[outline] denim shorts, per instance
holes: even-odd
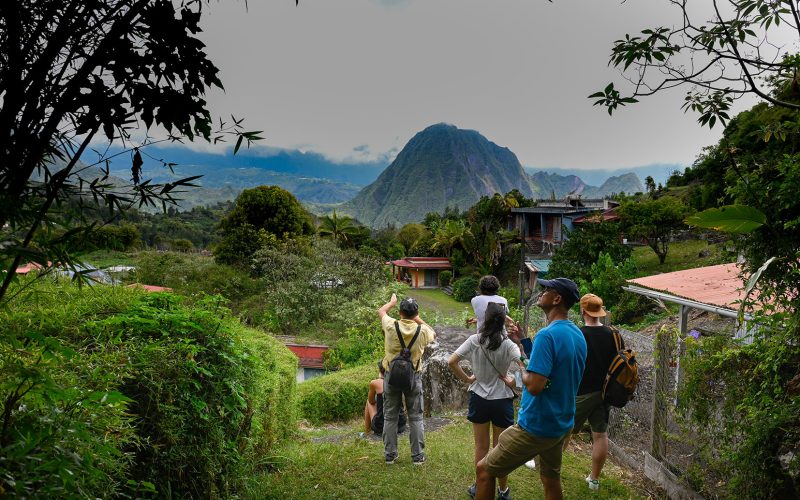
[[[489,400],[483,398],[472,392],[470,392],[469,408],[467,418],[471,423],[482,424],[490,422],[496,427],[503,428],[511,427],[514,423],[514,413],[513,398],[509,398]]]

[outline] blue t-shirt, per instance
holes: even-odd
[[[524,429],[534,435],[544,437],[560,437],[572,429],[574,423],[575,399],[584,371],[587,348],[583,334],[570,320],[556,320],[538,332],[534,339],[532,352],[527,370],[547,377],[551,384],[536,397],[524,389],[517,423]]]

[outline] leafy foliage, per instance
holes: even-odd
[[[365,399],[370,380],[377,377],[377,370],[375,362],[370,364],[344,370],[321,377],[317,377],[305,382],[298,387],[298,400],[300,416],[315,424],[339,420],[346,420],[363,413]]]
[[[220,221],[222,237],[214,252],[216,260],[221,263],[246,265],[253,254],[265,244],[270,245],[277,241],[299,236],[313,234],[314,230],[309,214],[291,193],[277,186],[261,186],[244,190],[237,198],[233,210]]]
[[[138,496],[156,491],[175,496],[232,495],[259,466],[259,458],[294,431],[294,378],[297,364],[293,355],[275,340],[241,326],[230,317],[218,298],[206,298],[187,308],[178,297],[168,294],[145,295],[125,288],[93,288],[51,285],[41,294],[15,300],[14,309],[0,311],[5,330],[0,352],[0,390],[4,391],[0,411],[2,417],[0,484],[7,492],[21,496],[95,497]]]
[[[718,476],[729,479],[722,485],[724,493],[734,496],[752,498],[796,498],[800,489],[800,460],[792,451],[800,442],[800,395],[797,382],[792,380],[800,360],[800,349],[786,341],[798,332],[797,318],[778,315],[760,324],[761,332],[752,344],[742,345],[728,338],[702,337],[697,340],[687,338],[687,351],[684,363],[686,383],[680,396],[687,404],[681,409],[685,424],[700,430],[696,441],[706,459],[705,466]],[[703,485],[704,492],[720,486]]]
[[[130,130],[139,125],[147,129],[155,125],[170,134],[170,140],[202,138],[221,142],[230,136],[237,137],[237,145],[258,139],[258,132],[245,132],[239,119],[214,129],[204,96],[208,87],[222,87],[217,69],[206,56],[199,38],[203,2],[173,2],[162,0],[128,0],[69,2],[23,0],[0,5],[0,134],[4,144],[0,151],[0,228],[5,228],[0,246],[0,264],[3,268],[0,301],[4,297],[23,258],[41,264],[58,261],[68,265],[74,262],[73,248],[93,230],[80,211],[58,211],[64,201],[77,199],[82,206],[96,206],[101,202],[112,211],[122,211],[135,205],[162,206],[173,203],[182,189],[193,186],[196,175],[158,185],[140,177],[142,160],[139,148],[153,142],[148,138],[140,144],[130,142]],[[107,142],[122,141],[131,159],[132,185],[116,186],[109,180],[108,162],[113,158],[106,152],[98,152],[96,162],[89,166],[78,161],[101,134]],[[104,166],[102,175],[91,177],[89,167]]]
[[[323,216],[320,220],[320,225],[317,231],[320,236],[330,236],[333,240],[344,244],[348,244],[352,238],[358,233],[358,228],[354,226],[352,218],[347,216],[338,216],[334,209],[332,216]]]
[[[309,248],[293,246],[290,242],[276,248],[262,248],[253,257],[252,272],[261,279],[261,284],[268,293],[268,300],[260,322],[271,330],[287,334],[297,334],[314,325],[327,331],[338,331],[338,338],[346,328],[369,324],[377,306],[367,312],[360,307],[375,300],[373,295],[387,283],[387,276],[380,259],[349,249],[340,249],[331,241],[322,239],[313,241],[313,246]]]
[[[616,264],[608,253],[601,252],[596,262],[590,267],[588,280],[581,277],[578,281],[582,294],[587,293],[594,293],[602,298],[606,307],[611,314],[612,322],[617,323],[630,324],[639,320],[653,308],[647,299],[639,295],[627,292],[622,289],[626,284],[626,280],[632,278],[636,275],[636,266],[632,257]]]
[[[571,278],[577,282],[581,280],[588,281],[592,279],[591,267],[595,264],[602,253],[607,254],[614,263],[621,263],[630,257],[631,249],[621,243],[621,233],[618,223],[606,221],[596,221],[578,225],[567,234],[568,238],[555,251],[549,270],[550,276],[562,276]]]
[[[674,231],[684,226],[684,220],[692,210],[675,197],[666,196],[661,198],[636,202],[628,201],[622,204],[618,210],[620,221],[624,230],[629,237],[642,238],[645,242],[657,255],[661,264],[663,264],[667,254],[671,237]]]
[[[712,127],[718,122],[724,125],[730,119],[729,111],[734,100],[749,94],[781,107],[799,109],[798,100],[797,72],[800,67],[800,58],[792,52],[794,45],[790,43],[778,46],[770,42],[771,36],[787,34],[796,41],[800,27],[799,7],[797,0],[747,0],[722,2],[713,0],[711,18],[692,2],[671,2],[677,11],[674,26],[657,26],[642,30],[636,35],[628,34],[615,41],[608,63],[628,75],[631,86],[630,94],[624,95],[611,83],[603,91],[590,95],[589,99],[598,99],[594,105],[604,105],[610,114],[619,106],[635,103],[639,98],[653,95],[680,86],[690,87],[681,108],[697,113],[700,125]]]
[[[478,279],[471,276],[467,276],[458,279],[453,284],[453,298],[460,302],[468,302],[477,294],[478,286]]]

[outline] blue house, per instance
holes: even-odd
[[[518,230],[523,244],[523,252],[520,270],[522,292],[528,294],[534,289],[537,279],[546,273],[555,250],[567,237],[567,232],[573,230],[576,220],[585,220],[585,216],[596,213],[603,213],[620,204],[612,200],[600,199],[583,199],[578,195],[569,195],[561,200],[543,199],[536,200],[536,206],[511,209],[512,229]]]

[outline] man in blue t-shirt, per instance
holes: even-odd
[[[522,379],[526,389],[523,393],[517,424],[506,429],[500,436],[498,444],[476,466],[477,488],[477,499],[493,499],[496,478],[506,475],[537,455],[540,455],[540,477],[544,487],[545,499],[562,499],[560,475],[563,442],[573,427],[575,411],[575,397],[583,375],[587,349],[583,334],[567,317],[568,311],[580,299],[575,282],[566,278],[556,278],[552,280],[539,280],[542,289],[536,304],[546,313],[548,325],[536,334],[533,341],[521,342],[517,334],[510,334],[510,338],[521,345],[521,349],[531,356],[527,366],[521,361]]]

